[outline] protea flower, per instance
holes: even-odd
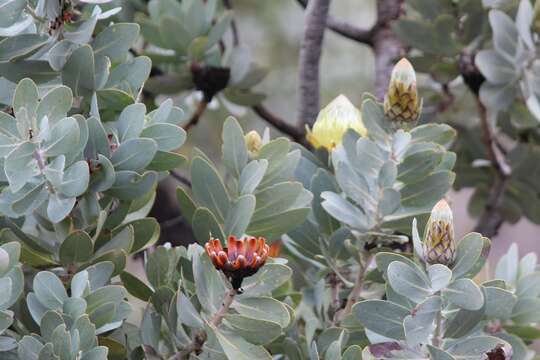
[[[340,144],[343,136],[348,129],[353,129],[361,135],[366,137],[367,131],[363,124],[360,111],[349,101],[345,95],[340,95],[324,108],[320,111],[311,131],[308,127],[306,127],[307,135],[307,139],[315,148],[324,147],[330,151]]]
[[[240,289],[243,279],[254,274],[265,264],[269,251],[269,247],[263,237],[250,237],[238,239],[234,236],[228,236],[227,247],[223,248],[222,247],[219,239],[210,239],[205,245],[206,251],[215,267],[223,272],[231,282],[231,284],[235,290]]]
[[[454,238],[453,217],[451,209],[446,201],[442,198],[433,208],[430,217],[426,226],[423,243],[424,253],[424,259],[427,263],[432,264],[440,263],[447,266],[452,265],[455,259],[456,251],[456,246]]]
[[[416,76],[415,71],[408,59],[402,58],[393,69],[387,93],[384,100],[384,111],[386,116],[391,120],[397,123],[401,126],[413,123],[418,119],[421,108],[421,101],[418,97],[416,85]]]

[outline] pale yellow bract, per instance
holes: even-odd
[[[343,136],[348,129],[353,129],[362,136],[367,136],[367,131],[362,121],[361,112],[351,103],[345,95],[340,95],[336,98],[320,111],[311,131],[307,126],[307,139],[315,148],[324,147],[330,151],[340,144]]]

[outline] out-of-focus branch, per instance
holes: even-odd
[[[511,170],[499,148],[497,147],[496,140],[489,122],[487,110],[477,96],[477,103],[480,119],[480,123],[482,131],[482,138],[487,155],[496,173],[495,181],[490,190],[489,196],[484,211],[480,217],[475,228],[476,231],[490,238],[497,234],[504,220],[500,211],[500,207],[504,197],[504,193],[510,176]]]
[[[272,112],[262,104],[252,106],[252,110],[261,118],[275,127],[276,129],[292,138],[296,142],[306,145],[305,132],[304,128],[301,126],[296,127],[292,125],[287,121]],[[239,33],[234,16],[231,22],[231,29],[233,36],[233,44],[236,48],[240,43]],[[226,9],[231,10],[233,9],[231,0],[223,0],[223,4]]]
[[[377,20],[373,32],[373,49],[375,57],[375,95],[381,100],[383,99],[387,89],[390,77],[395,61],[404,55],[404,47],[395,33],[391,30],[391,25],[393,21],[397,20],[402,13],[403,0],[382,0],[377,2]]]
[[[375,57],[375,94],[381,100],[384,98],[393,66],[396,60],[404,54],[404,47],[397,36],[391,29],[391,25],[393,21],[397,20],[403,11],[403,4],[404,0],[377,0],[377,19],[375,25],[369,29],[363,29],[352,24],[342,21],[330,16],[327,17],[326,26],[335,32],[355,41],[370,45],[373,49]],[[309,11],[310,6],[317,1],[314,0],[296,0]]]
[[[171,170],[170,173],[171,177],[172,177],[181,183],[190,188],[191,188],[192,185],[190,180],[186,177],[177,171],[175,170]]]
[[[298,115],[297,117],[299,126],[306,124],[312,125],[315,121],[319,108],[319,67],[323,41],[327,18],[330,6],[330,0],[311,0],[306,7],[305,28],[300,51],[299,66],[299,81],[298,85],[299,99]]]
[[[192,127],[196,125],[199,121],[201,116],[202,116],[206,109],[208,105],[208,100],[204,99],[199,102],[195,111],[189,121],[183,128],[187,131]]]
[[[372,44],[372,32],[373,28],[366,29],[362,28],[350,23],[336,18],[332,16],[328,16],[326,24],[328,28],[336,33],[341,35],[352,40],[370,45]],[[300,5],[306,9],[308,2],[307,0],[296,0]]]
[[[252,107],[252,110],[260,117],[272,125],[278,130],[291,137],[295,141],[302,144],[306,145],[305,130],[299,126],[294,126],[292,125],[284,119],[276,115],[263,105],[259,104]]]

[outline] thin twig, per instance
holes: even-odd
[[[190,188],[191,188],[192,185],[190,180],[182,174],[178,172],[175,170],[171,170],[169,175],[181,183]]]
[[[434,335],[432,341],[432,345],[435,347],[439,347],[441,343],[442,323],[443,319],[441,310],[437,314],[436,321],[436,325]]]
[[[484,211],[480,217],[475,228],[476,231],[490,238],[497,234],[500,227],[504,220],[500,212],[500,208],[508,182],[510,176],[511,170],[499,148],[497,147],[495,137],[493,133],[491,125],[489,122],[487,110],[477,97],[477,103],[480,119],[480,123],[482,131],[482,138],[488,159],[490,160],[495,171],[495,179],[490,191],[489,196]]]
[[[189,121],[183,128],[187,131],[192,127],[196,125],[205,111],[208,105],[208,101],[206,99],[202,99],[204,100],[201,100],[197,106],[197,107],[190,120]]]
[[[305,136],[305,132],[304,128],[294,126],[289,123],[284,119],[276,115],[263,105],[259,104],[252,107],[252,110],[260,117],[272,125],[278,130],[290,136],[295,142],[306,144]]]
[[[207,338],[207,334],[203,331],[196,334],[192,343],[168,359],[171,360],[177,360],[188,359],[191,353],[201,351],[204,344]],[[235,297],[239,292],[235,289],[231,289],[226,292],[225,296],[220,308],[218,310],[212,317],[208,322],[214,327],[218,327],[221,323],[224,317],[227,313]]]
[[[342,36],[355,41],[369,45],[372,45],[373,33],[372,35],[373,28],[366,29],[357,26],[345,21],[336,18],[332,16],[328,16],[327,21],[327,27],[334,32]],[[302,7],[306,8],[308,1],[306,0],[296,0]]]
[[[276,115],[263,105],[260,104],[252,106],[252,110],[261,118],[275,127],[276,129],[289,136],[295,141],[303,144],[306,146],[308,145],[305,138],[305,129],[301,126],[296,127],[292,125],[284,119]],[[231,22],[231,28],[233,36],[233,45],[236,47],[240,44],[239,33],[234,17]],[[234,9],[230,0],[223,0],[224,7],[229,10]]]
[[[46,23],[47,21],[47,19],[38,15],[37,14],[34,9],[33,9],[27,4],[25,8],[26,11],[36,20],[42,23]]]
[[[353,288],[348,296],[346,304],[342,312],[340,312],[339,317],[340,320],[349,314],[350,314],[353,306],[356,302],[360,294],[363,287],[366,273],[373,256],[369,254],[366,259],[364,265],[360,264],[360,268]]]
[[[331,304],[334,309],[334,314],[332,320],[332,325],[336,325],[339,321],[339,315],[342,308],[342,302],[340,298],[340,291],[343,283],[335,272],[333,272],[328,275],[328,282],[330,286],[331,292]]]
[[[297,118],[299,126],[306,124],[312,125],[315,121],[319,108],[319,93],[320,89],[319,82],[319,67],[323,41],[330,4],[330,0],[310,0],[306,8],[305,25],[304,34],[300,50],[299,67],[299,80],[298,84],[299,100],[298,114]]]

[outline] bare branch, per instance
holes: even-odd
[[[274,126],[276,129],[289,136],[296,142],[306,144],[305,134],[305,130],[303,128],[294,126],[289,123],[284,119],[274,114],[262,104],[259,104],[252,107],[252,109],[256,114],[267,122]]]
[[[180,173],[175,170],[171,170],[170,173],[171,176],[179,182],[190,188],[191,188],[191,181],[186,177]]]
[[[397,36],[391,29],[391,23],[398,18],[402,13],[403,0],[382,0],[377,2],[377,22],[373,30],[373,46],[375,58],[375,94],[381,101],[384,97],[395,61],[404,54],[404,48]]]
[[[206,109],[208,105],[208,100],[204,99],[199,102],[195,111],[189,121],[183,128],[187,131],[192,127],[196,125],[199,121],[201,116],[202,116]]]
[[[491,238],[497,234],[504,221],[500,209],[501,204],[504,197],[504,194],[509,178],[496,178],[495,182],[491,187],[488,199],[484,209],[484,211],[478,220],[476,225],[474,231],[479,233],[489,238]]]
[[[372,28],[369,29],[361,28],[350,23],[336,18],[328,15],[327,22],[327,27],[334,32],[354,41],[360,42],[365,44],[372,45]],[[300,5],[306,9],[308,2],[307,0],[296,0]]]
[[[493,133],[491,125],[488,118],[487,110],[477,96],[477,104],[479,112],[482,132],[482,138],[487,155],[495,171],[495,181],[490,190],[489,196],[484,211],[478,220],[475,230],[487,237],[492,237],[497,234],[504,220],[500,212],[500,208],[509,179],[511,170],[504,156],[501,151],[497,146],[497,142]]]
[[[299,95],[298,124],[313,124],[319,110],[319,67],[323,41],[330,4],[330,0],[311,0],[308,4],[306,10],[305,29],[300,51],[299,68]]]
[[[402,8],[404,0],[379,0],[377,3],[377,20],[375,25],[369,29],[363,29],[351,24],[337,19],[328,15],[326,24],[331,30],[348,38],[369,45],[373,47],[375,58],[375,93],[378,98],[382,100],[386,91],[393,66],[396,60],[404,54],[404,48],[396,35],[391,29],[391,25],[403,12]],[[306,0],[297,0],[299,4],[308,9],[315,0],[310,1]]]
[[[287,122],[286,120],[276,115],[263,105],[259,104],[252,106],[252,110],[261,118],[275,127],[276,129],[289,136],[295,141],[299,143],[306,143],[305,136],[305,131],[302,126],[296,127]],[[234,17],[231,22],[231,28],[233,35],[233,46],[238,46],[240,42],[238,29]],[[232,10],[233,8],[231,0],[223,0],[223,4],[226,9]]]
[[[366,256],[364,264],[359,264],[360,268],[358,273],[356,279],[354,286],[349,295],[345,306],[339,314],[336,314],[338,319],[341,320],[347,315],[350,314],[353,306],[355,304],[359,297],[363,287],[366,273],[370,263],[373,257],[374,256],[370,254]]]

